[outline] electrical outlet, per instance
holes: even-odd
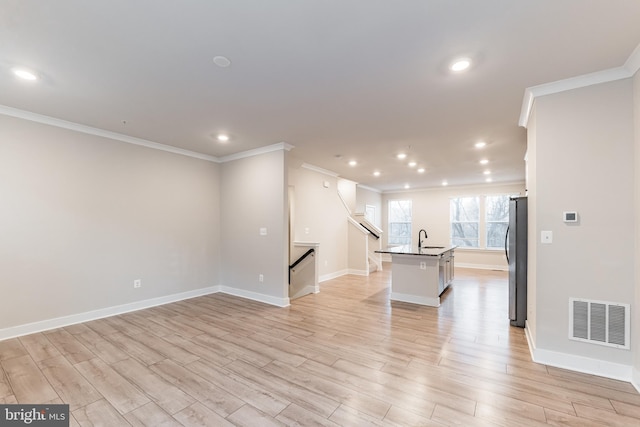
[[[422,270],[426,270],[426,262],[420,262],[420,269]]]
[[[140,288],[141,286],[141,279],[138,279],[134,280],[134,288]]]
[[[259,274],[259,282],[264,282],[264,276],[263,274]]]

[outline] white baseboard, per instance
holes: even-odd
[[[640,370],[639,370],[634,367],[632,369],[632,379],[631,383],[640,394]]]
[[[344,275],[349,274],[347,269],[341,270],[323,275],[319,277],[319,282],[323,282],[329,280],[340,277]]]
[[[316,287],[312,285],[307,285],[309,286],[305,286],[299,290],[293,295],[292,296],[290,291],[289,299],[292,300],[311,294],[318,293],[318,291],[316,291]]]
[[[508,271],[508,266],[498,265],[475,264],[465,263],[460,263],[456,261],[455,263],[455,267],[475,269],[489,270]]]
[[[391,292],[390,300],[394,301],[398,301],[411,303],[429,306],[438,307],[440,306],[440,297],[433,298],[429,297],[423,297],[414,295]]]
[[[0,329],[0,341],[8,339],[40,332],[112,316],[184,300],[210,294],[216,293],[221,291],[220,286],[214,286],[185,292],[119,305],[77,314],[39,321],[7,328]]]
[[[286,307],[290,305],[290,298],[281,298],[237,288],[221,285],[220,288],[220,292],[235,296],[244,298],[280,307]]]
[[[630,382],[640,391],[638,386],[638,382],[634,383],[633,368],[631,365],[627,365],[565,353],[536,348],[534,343],[531,338],[530,332],[527,327],[525,333],[528,343],[533,361],[537,363],[559,368],[612,379]]]
[[[360,270],[352,269],[348,269],[348,270],[347,274],[354,275],[364,276],[368,276],[369,274],[370,273],[366,270]]]

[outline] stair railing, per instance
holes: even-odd
[[[299,264],[310,255],[314,254],[315,250],[314,248],[311,248],[308,250],[302,255],[292,264],[289,267],[289,285],[291,282],[291,273],[295,267]]]

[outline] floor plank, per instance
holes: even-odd
[[[14,357],[0,362],[6,374],[10,386],[16,399],[20,403],[43,403],[48,402],[59,397],[36,364],[29,355],[18,357]]]
[[[141,392],[128,381],[100,359],[95,358],[90,360],[76,364],[76,368],[105,398],[121,414],[125,414],[149,402],[149,398]]]
[[[48,380],[63,402],[70,405],[70,411],[73,411],[103,398],[95,389],[71,364],[63,355],[38,362],[38,366]]]
[[[156,403],[162,408],[171,414],[178,412],[193,404],[196,400],[158,375],[150,369],[134,359],[127,359],[111,365],[122,377],[127,379],[134,384]]]
[[[122,416],[118,411],[105,400],[102,399],[98,401],[76,410],[72,414],[76,421],[82,426],[111,426],[116,427],[125,426],[129,427],[130,425]]]

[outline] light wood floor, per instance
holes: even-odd
[[[509,327],[507,316],[507,286],[505,273],[457,269],[454,287],[445,293],[443,304],[439,309],[389,301],[390,265],[386,271],[366,277],[346,276],[321,284],[321,293],[296,299],[290,308],[277,308],[221,294],[204,297],[0,342],[0,403],[69,403],[73,417],[71,425],[221,426],[318,425],[364,426],[389,425],[484,425],[522,426],[550,424],[580,426],[603,425],[640,425],[640,396],[630,384],[548,367],[531,362],[523,330]]]

